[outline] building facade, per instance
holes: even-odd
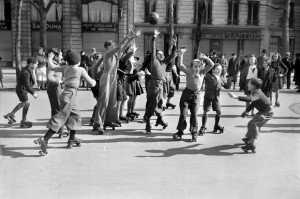
[[[63,0],[61,4],[53,4],[47,15],[47,47],[59,47],[65,52],[70,49],[77,52],[84,50],[88,55],[92,47],[103,53],[104,49],[103,45],[106,40],[121,41],[132,27],[142,28],[144,34],[136,40],[138,47],[137,56],[143,58],[150,49],[152,35],[154,26],[150,25],[147,20],[150,12],[154,11],[158,13],[160,17],[158,25],[161,34],[158,39],[157,46],[166,52],[168,48],[169,22],[168,15],[169,0]],[[259,1],[251,0],[206,0],[206,12],[203,17],[202,34],[200,45],[201,52],[208,54],[211,50],[224,53],[229,57],[231,53],[235,53],[240,57],[249,54],[259,55],[261,50],[265,48],[269,52],[282,52],[282,10],[276,10],[268,6],[271,1],[263,0]],[[201,11],[197,0],[174,0],[173,10],[175,33],[178,37],[178,46],[184,46],[188,48],[187,61],[192,60],[198,17]],[[14,60],[14,47],[16,31],[16,6],[17,0],[0,0],[0,55],[4,61],[10,62]],[[22,33],[21,46],[22,60],[26,60],[28,56],[34,55],[39,44],[39,16],[34,6],[24,1],[22,12]],[[291,0],[290,13],[290,51],[294,54],[300,51],[300,1]],[[272,0],[278,3],[280,0]]]

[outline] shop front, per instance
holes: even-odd
[[[202,37],[201,41],[200,46],[202,52],[207,53],[214,51],[218,53],[225,53],[229,57],[233,53],[237,54],[239,57],[243,57],[244,55],[255,54],[257,57],[260,53],[260,47],[262,36],[262,29],[246,29],[242,28],[236,29],[229,29],[225,30],[220,28],[216,29],[211,29],[205,28],[202,32]]]
[[[10,1],[2,0],[0,0],[0,55],[5,63],[7,62],[11,62],[13,58],[12,49],[11,51],[12,41],[12,33],[11,31],[12,27],[11,22],[11,5]]]

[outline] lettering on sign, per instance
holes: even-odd
[[[47,31],[51,31],[58,32],[62,31],[62,23],[60,22],[47,22]],[[39,31],[40,29],[40,22],[33,21],[32,23],[31,21],[31,29],[34,31]]]
[[[82,23],[82,31],[85,32],[117,32],[117,23],[95,23],[89,22],[86,22]]]
[[[0,21],[0,30],[11,30],[11,21]]]
[[[203,38],[222,39],[261,39],[261,31],[259,30],[203,30],[202,37],[203,35]]]

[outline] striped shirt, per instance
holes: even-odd
[[[271,107],[272,103],[265,95],[261,90],[262,89],[257,89],[259,90],[255,90],[250,97],[239,96],[238,99],[241,101],[247,102],[251,102],[251,103],[246,109],[247,112],[249,112],[255,108],[260,112],[266,113],[271,111]]]

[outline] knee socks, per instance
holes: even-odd
[[[49,129],[45,135],[44,137],[44,141],[48,142],[48,141],[56,132],[50,129]]]
[[[25,121],[23,122],[27,121],[27,115],[29,108],[29,104],[28,106],[24,106],[23,108],[22,115],[22,121]]]
[[[216,115],[215,118],[215,126],[216,128],[219,124],[220,119],[220,115]]]
[[[70,137],[69,138],[70,140],[74,140],[75,138],[76,131],[75,130],[71,130],[70,133]]]
[[[207,116],[204,116],[203,114],[202,119],[202,126],[205,127],[206,125],[207,120]]]

